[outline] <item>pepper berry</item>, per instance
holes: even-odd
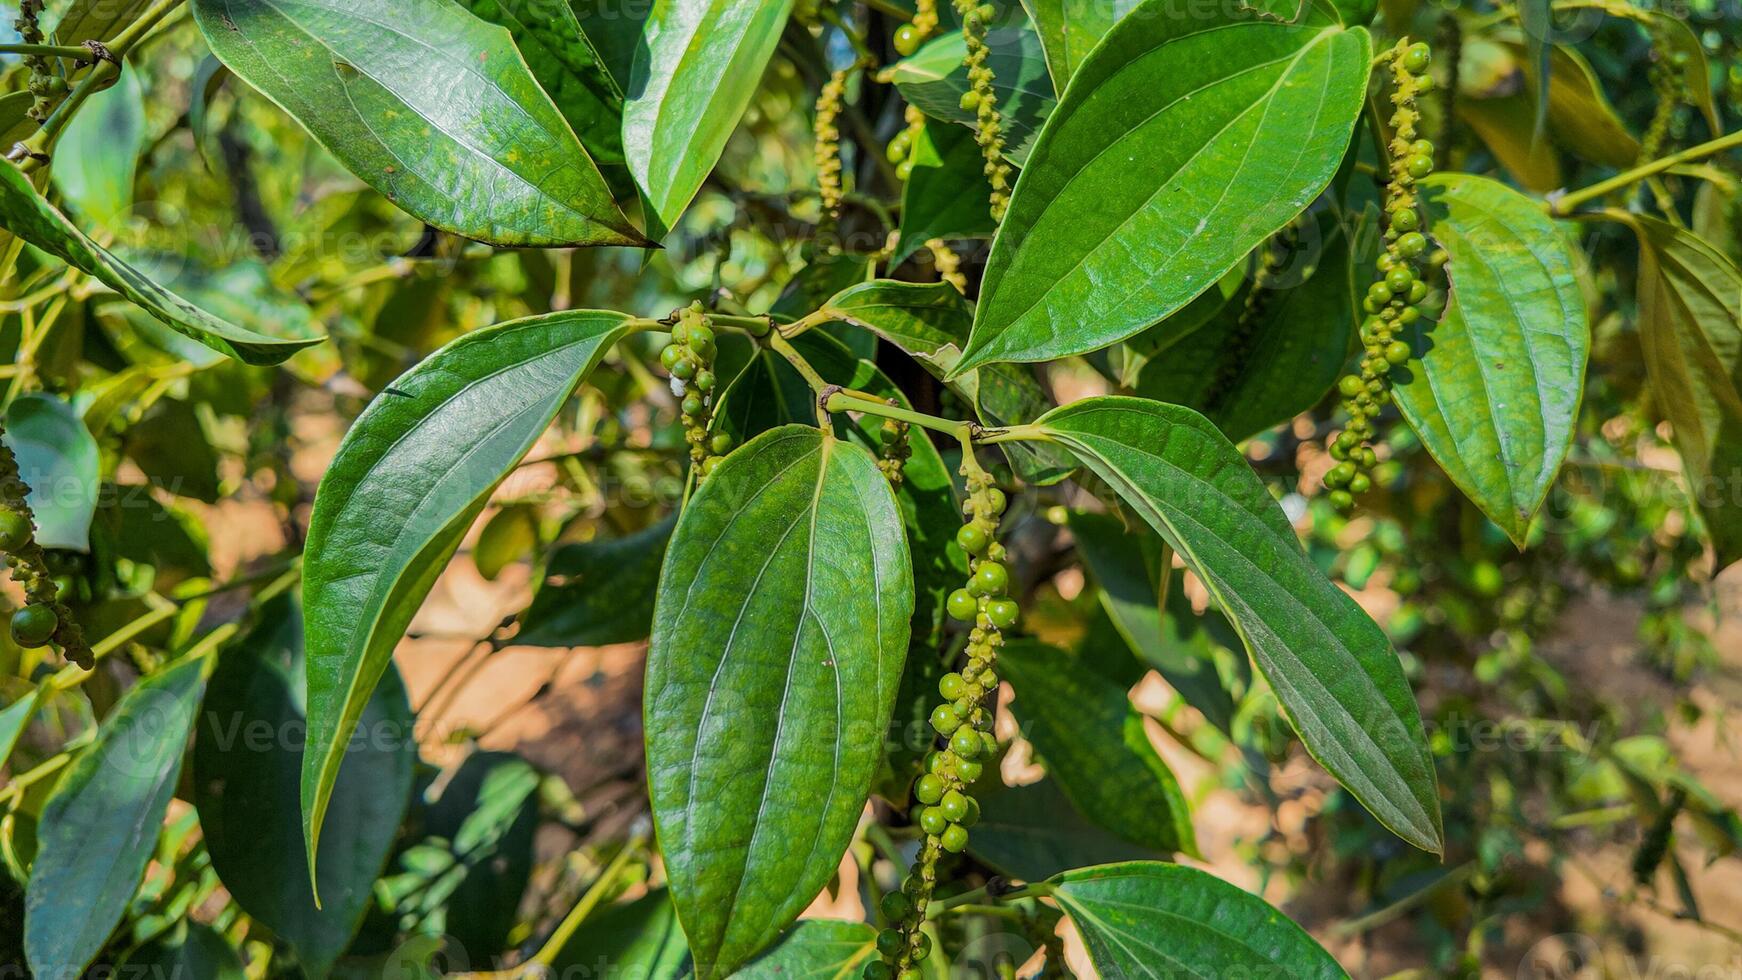
[[[10,623],[12,637],[19,646],[28,648],[43,646],[52,638],[59,626],[59,617],[53,609],[43,604],[29,604],[14,613]]]

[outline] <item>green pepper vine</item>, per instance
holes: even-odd
[[[712,322],[698,301],[676,314],[670,342],[660,353],[660,362],[670,374],[672,393],[680,399],[680,410],[690,457],[698,479],[704,479],[712,472],[720,458],[732,448],[732,436],[723,432],[709,434],[717,380],[712,368],[717,346]]]
[[[995,222],[1001,220],[1007,208],[1010,196],[1010,167],[1003,157],[1004,143],[1002,121],[993,84],[994,72],[988,64],[990,49],[986,40],[988,23],[997,13],[991,4],[976,3],[971,0],[955,0],[955,8],[962,16],[970,89],[961,96],[961,108],[976,112],[976,138],[985,160],[983,169],[990,185],[990,213]]]

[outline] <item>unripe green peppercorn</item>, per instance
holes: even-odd
[[[983,747],[983,742],[978,732],[969,726],[961,726],[956,728],[950,738],[950,748],[958,756],[963,759],[974,759],[979,755]]]
[[[896,958],[905,947],[906,943],[904,934],[898,929],[886,928],[878,933],[875,944],[880,954],[887,958]]]
[[[904,24],[896,29],[893,38],[893,45],[896,51],[903,56],[910,56],[916,53],[924,39],[923,34],[913,24]]]
[[[968,812],[968,798],[956,790],[950,790],[943,795],[939,807],[945,817],[952,822],[961,822]]]
[[[981,561],[973,573],[969,589],[983,595],[999,595],[1006,589],[1009,583],[1008,574],[1003,565],[989,561]]]
[[[1401,207],[1391,213],[1391,226],[1402,232],[1410,232],[1419,227],[1419,214],[1411,207]]]
[[[971,555],[978,555],[985,551],[991,541],[985,527],[975,523],[970,523],[962,526],[958,531],[956,538],[958,544],[966,552]]]
[[[979,605],[977,598],[966,589],[957,589],[948,596],[946,605],[948,613],[952,618],[962,621],[972,621],[978,613]]]
[[[1432,158],[1424,155],[1412,155],[1407,162],[1407,171],[1410,176],[1419,179],[1427,178],[1433,171],[1434,167]]]
[[[867,962],[860,973],[863,980],[894,980],[893,969],[881,959],[874,959]]]
[[[1406,291],[1415,279],[1413,271],[1407,265],[1397,265],[1386,272],[1386,284],[1394,295]]]
[[[939,734],[948,735],[958,730],[963,721],[949,704],[942,704],[933,709],[930,718],[930,724]]]
[[[880,910],[886,920],[897,921],[904,919],[913,909],[913,904],[910,898],[900,891],[892,891],[885,894],[880,901]]]
[[[59,619],[53,608],[42,604],[30,604],[16,611],[11,620],[10,626],[13,639],[19,646],[28,648],[41,646],[47,643],[59,627]],[[978,747],[977,737],[974,744]]]
[[[1371,479],[1364,473],[1357,473],[1351,480],[1348,486],[1347,490],[1352,496],[1367,493],[1371,488]]]
[[[936,804],[944,797],[946,790],[946,785],[942,779],[935,774],[927,773],[917,779],[914,786],[914,795],[916,799],[925,804]]]
[[[1352,398],[1359,394],[1364,388],[1364,383],[1358,375],[1351,374],[1341,377],[1338,383],[1339,393],[1346,398]]]
[[[964,696],[968,693],[968,685],[960,673],[952,672],[943,675],[939,680],[938,689],[941,696],[946,700],[953,701]]]
[[[1399,254],[1411,258],[1421,255],[1426,250],[1427,242],[1426,238],[1419,232],[1411,231],[1399,237],[1396,244]]]
[[[968,843],[968,833],[961,825],[951,824],[940,834],[940,845],[947,851],[951,853],[959,853],[965,849]]]
[[[714,455],[721,456],[725,455],[731,451],[734,445],[733,437],[729,433],[722,432],[712,435],[709,445],[711,451]]]
[[[1019,608],[1016,602],[1007,598],[1000,598],[992,601],[987,605],[986,614],[989,622],[1000,630],[1007,629],[1015,624],[1019,616]]]
[[[1346,510],[1353,506],[1353,497],[1347,490],[1334,490],[1328,495],[1329,499],[1333,506],[1340,510]]]
[[[33,529],[30,522],[19,513],[9,509],[0,511],[0,551],[14,552],[28,544],[33,537]]]
[[[1426,43],[1416,42],[1406,49],[1402,57],[1402,63],[1405,70],[1415,75],[1421,75],[1427,70],[1431,63],[1431,50]]]
[[[928,806],[921,812],[920,825],[922,830],[928,835],[935,836],[941,835],[950,824],[939,807],[935,806]]]
[[[964,784],[972,784],[979,779],[983,771],[983,763],[977,760],[961,759],[956,766],[957,774]]]

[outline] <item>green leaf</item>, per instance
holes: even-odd
[[[152,0],[72,0],[50,30],[56,43],[66,45],[79,45],[88,40],[110,40],[138,19],[152,4]]]
[[[426,358],[376,398],[349,429],[316,494],[305,555],[304,590],[308,628],[308,744],[301,778],[304,826],[312,867],[328,800],[351,734],[410,619],[496,487],[539,439],[574,390],[612,345],[636,326],[631,317],[609,311],[567,311],[502,323],[466,334]]]
[[[31,690],[0,711],[0,766],[6,765],[19,739],[35,717],[38,707],[41,702],[41,688]]]
[[[870,330],[916,358],[940,380],[954,368],[972,323],[971,307],[955,288],[946,283],[917,284],[875,279],[839,292],[822,307],[824,314]],[[981,422],[994,427],[1030,422],[1054,406],[1052,397],[1027,367],[1001,364],[954,377],[949,383],[957,393],[975,406]],[[1068,454],[1044,444],[1011,442],[1000,445],[1020,477],[1031,485],[1049,485],[1063,480],[1075,468]]]
[[[1012,23],[990,25],[986,38],[990,52],[986,64],[993,72],[993,84],[1005,136],[1004,157],[1014,164],[1024,166],[1047,117],[1054,111],[1056,100],[1040,38],[1024,18]],[[961,108],[961,97],[970,87],[966,64],[966,42],[961,32],[952,30],[927,42],[917,53],[895,64],[890,74],[902,97],[931,118],[970,128],[976,127],[976,111]],[[982,208],[986,207],[988,190],[982,177],[975,196]]]
[[[1019,787],[1006,787],[993,778],[983,780],[974,790],[981,807],[981,818],[970,834],[969,851],[1001,873],[1026,881],[1038,881],[1065,870],[1114,861],[1163,858],[1160,853],[1137,846],[1111,834],[1086,820],[1060,791],[1057,781],[1051,778]]]
[[[1243,281],[1237,294],[1204,323],[1149,360],[1140,371],[1136,391],[1143,397],[1187,406],[1206,414],[1232,441],[1242,441],[1311,409],[1336,382],[1347,360],[1357,314],[1351,268],[1351,244],[1328,211],[1310,226],[1317,229],[1316,243],[1319,249],[1316,261],[1306,250],[1294,254],[1277,278],[1261,288],[1251,280]]]
[[[197,406],[189,402],[167,398],[160,401],[141,419],[127,428],[124,437],[125,451],[152,484],[168,492],[214,505],[220,497],[222,486],[218,470],[221,464],[219,453],[206,429]]]
[[[554,104],[536,82],[507,30],[472,17],[460,5],[440,0],[194,0],[195,18],[213,52],[237,75],[288,112],[353,173],[418,219],[461,236],[503,246],[648,245],[617,208],[603,179]]]
[[[554,550],[513,642],[519,645],[548,646],[598,646],[639,641],[650,634],[658,577],[675,521],[675,516],[628,535],[560,545]]]
[[[448,936],[475,957],[494,957],[506,947],[532,869],[533,837],[538,825],[538,788],[542,777],[529,763],[510,752],[472,752],[452,774],[436,781],[430,792],[439,787],[439,796],[418,810],[413,824],[422,828],[427,837],[400,857],[408,872],[384,880],[377,888],[394,899],[392,907],[418,921],[420,930]]]
[[[1557,45],[1551,48],[1548,108],[1548,125],[1556,140],[1571,152],[1587,160],[1616,168],[1631,167],[1638,159],[1641,144],[1628,130],[1615,108],[1608,100],[1592,67],[1576,49]],[[1531,84],[1541,84],[1534,77]]]
[[[1522,547],[1531,518],[1546,496],[1573,439],[1590,342],[1584,299],[1573,260],[1560,233],[1537,202],[1494,181],[1472,175],[1436,175],[1421,184],[1432,236],[1449,254],[1450,299],[1437,324],[1425,317],[1406,327],[1400,336],[1416,353],[1393,377],[1393,399],[1432,455],[1463,492]]]
[[[920,129],[910,154],[912,171],[903,192],[898,245],[889,262],[889,268],[895,268],[933,239],[989,238],[997,228],[989,213],[983,157],[972,130],[959,126],[926,125]]]
[[[1702,239],[1662,221],[1631,213],[1625,220],[1637,232],[1641,244],[1638,287],[1641,347],[1654,402],[1670,422],[1690,494],[1702,515],[1715,552],[1718,571],[1742,556],[1742,429],[1742,269]]]
[[[26,893],[25,942],[29,965],[37,976],[79,977],[119,923],[153,853],[163,819],[180,774],[185,749],[205,685],[209,656],[182,659],[158,670],[130,689],[103,722],[94,742],[79,755],[56,786],[37,825],[37,851]]]
[[[128,957],[117,972],[144,977],[162,977],[177,980],[245,980],[247,974],[238,954],[225,937],[210,926],[184,918],[166,934],[155,939]]]
[[[564,942],[550,962],[551,973],[557,976],[577,976],[576,970],[597,970],[603,963],[618,976],[640,980],[678,980],[691,974],[687,944],[666,889],[656,889],[633,901],[608,908],[587,917]]]
[[[52,180],[75,213],[86,220],[114,230],[114,221],[131,207],[139,157],[147,140],[143,91],[138,72],[123,72],[112,86],[92,96],[68,124],[56,146]]]
[[[547,93],[595,162],[618,164],[623,163],[622,132],[623,95],[593,45],[582,30],[574,9],[566,2],[530,2],[526,0],[458,0],[477,17],[508,29],[535,79]]]
[[[877,930],[867,923],[837,920],[811,919],[799,922],[786,931],[774,946],[733,975],[742,980],[839,980],[858,976],[867,962],[878,956],[875,944]]]
[[[1081,932],[1091,960],[1103,977],[1219,976],[1231,974],[1346,980],[1348,974],[1305,931],[1263,900],[1198,869],[1156,862],[1131,862],[1069,871],[1050,880],[1050,892]]]
[[[1144,662],[1154,667],[1179,694],[1225,734],[1232,731],[1235,701],[1220,677],[1207,639],[1188,603],[1164,577],[1171,572],[1166,544],[1145,525],[1131,530],[1115,517],[1083,511],[1071,511],[1068,525],[1099,589],[1100,600],[1119,634]]]
[[[1072,76],[1098,42],[1119,19],[1138,6],[1137,0],[1022,0],[1031,17],[1044,49],[1047,63],[1056,89],[1062,92]]]
[[[716,162],[754,94],[786,24],[793,0],[745,3],[734,0],[655,0],[637,43],[623,118],[623,143],[629,167],[661,227],[670,228],[685,209]]]
[[[1207,16],[1189,16],[1163,0],[1149,0],[1111,30],[1076,74],[1024,167],[988,261],[970,344],[955,372],[997,361],[1039,361],[1092,351],[1138,333],[1187,304],[1316,198],[1335,174],[1364,103],[1372,44],[1365,29],[1284,23],[1250,11],[1226,8]]]
[[[1717,138],[1725,133],[1713,94],[1712,77],[1704,45],[1699,36],[1685,18],[1670,11],[1654,9],[1649,12],[1653,33],[1670,57],[1683,56],[1683,80],[1693,104],[1699,109],[1712,137]]]
[[[728,974],[764,947],[803,910],[832,876],[855,828],[879,760],[907,648],[913,603],[912,571],[896,501],[868,451],[806,426],[793,424],[764,433],[726,457],[687,505],[671,543],[661,583],[644,685],[649,794],[676,907],[703,979]]]
[[[1398,659],[1383,631],[1309,560],[1282,510],[1233,445],[1208,420],[1188,409],[1132,398],[1098,396],[1050,412],[1036,428],[1065,445],[1176,550],[1236,627],[1310,753],[1386,826],[1413,845],[1438,853],[1443,845],[1433,765],[1415,702]]]
[[[200,717],[192,759],[193,799],[213,868],[241,909],[295,949],[299,962],[310,976],[326,975],[353,937],[372,901],[372,887],[391,851],[409,800],[416,753],[411,709],[397,671],[389,668],[359,720],[360,737],[352,743],[332,795],[320,847],[318,891],[323,905],[315,908],[298,809],[301,742],[283,737],[306,727],[305,641],[301,610],[285,597],[267,605],[246,638],[225,648],[213,673]]]
[[[1196,857],[1197,849],[1190,813],[1177,780],[1150,744],[1140,716],[1131,704],[1126,690],[1096,672],[1069,669],[1069,656],[1062,651],[1030,640],[1007,643],[999,657],[999,668],[1016,692],[1012,708],[1024,736],[1031,742],[1058,787],[1088,819],[1132,843],[1166,853],[1180,851]]]
[[[270,335],[222,320],[148,279],[145,275],[84,235],[44,199],[16,167],[0,168],[0,224],[12,233],[104,283],[172,329],[212,349],[251,364],[272,365],[325,338],[317,334],[282,337]]]
[[[20,478],[31,488],[27,500],[36,522],[35,541],[45,548],[87,552],[90,548],[89,532],[99,495],[100,463],[98,444],[72,405],[50,394],[32,393],[17,397],[5,408],[5,442],[17,457]]]

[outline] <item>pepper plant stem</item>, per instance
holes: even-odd
[[[1568,217],[1579,206],[1683,164],[1742,146],[1742,130],[1685,149],[1623,172],[1605,180],[1549,201],[1549,214],[1554,217]]]

